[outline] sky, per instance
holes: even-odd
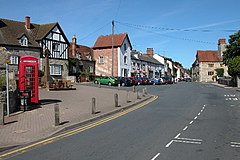
[[[31,23],[40,24],[45,24],[54,22],[58,22],[63,30],[69,41],[71,42],[73,35],[76,35],[78,44],[92,47],[99,36],[104,35],[108,35],[112,33],[112,22],[114,19],[114,34],[124,33],[128,33],[133,49],[145,53],[147,48],[153,48],[155,53],[169,58],[182,64],[186,68],[190,68],[195,59],[197,50],[217,50],[218,38],[225,38],[228,43],[229,36],[240,30],[240,0],[147,0],[58,0],[0,0],[0,18],[14,20],[23,22],[26,16],[31,16]]]

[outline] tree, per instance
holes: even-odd
[[[217,76],[222,77],[224,74],[224,69],[222,68],[219,68],[215,69],[215,70],[217,74]]]
[[[226,65],[230,64],[229,63],[229,61],[238,56],[240,56],[240,31],[238,31],[238,32],[234,34],[229,36],[230,37],[229,41],[229,45],[226,46],[226,50],[223,54],[223,60]],[[240,68],[239,69],[240,71]]]
[[[238,32],[234,34],[229,36],[230,37],[229,41],[229,45],[226,46],[226,50],[223,54],[223,59],[224,63],[228,66],[228,73],[235,78],[237,82],[237,86],[240,87],[240,31],[238,31]]]

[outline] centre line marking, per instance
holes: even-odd
[[[193,119],[189,124],[191,125],[193,123]]]
[[[188,127],[187,125],[183,130],[185,131]]]
[[[200,111],[203,112],[203,109]]]
[[[196,120],[198,117],[197,116],[193,119]]]
[[[155,155],[151,160],[154,160],[161,154],[159,153]]]
[[[198,113],[198,115],[199,117],[201,113]]]
[[[180,133],[174,138],[176,139],[182,134]]]
[[[173,142],[173,140],[172,140],[164,147],[168,148]]]

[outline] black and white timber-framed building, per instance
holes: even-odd
[[[44,54],[44,50],[47,48],[50,54],[49,56],[50,74],[53,79],[67,79],[68,75],[68,49],[69,43],[63,31],[60,26],[58,22],[46,24],[36,24],[30,23],[30,17],[25,17],[25,22],[21,22],[5,19],[0,19],[0,68],[4,68],[4,60],[8,58],[11,60],[9,67],[13,74],[13,79],[18,70],[18,61],[20,56],[27,55],[36,56],[39,60],[39,70],[45,71],[44,65],[45,61],[44,60],[45,55]]]

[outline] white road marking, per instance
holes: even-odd
[[[198,113],[198,115],[199,117],[201,113]]]
[[[240,148],[240,145],[231,145],[231,147],[238,148]]]
[[[237,95],[230,95],[231,97],[235,97]]]
[[[200,111],[203,112],[203,109]]]
[[[173,140],[172,140],[164,147],[168,148],[173,142]]]
[[[154,160],[161,154],[159,153],[155,155],[151,160]]]
[[[187,125],[183,130],[185,131],[188,127]]]
[[[240,145],[240,143],[238,142],[231,142],[231,144]]]
[[[193,119],[192,121],[188,124],[192,124],[193,123]]]
[[[195,144],[201,144],[201,142],[188,141],[176,140],[172,140],[175,142],[182,143]]]
[[[177,138],[178,140],[182,140],[193,141],[197,141],[202,142],[202,139],[196,139],[184,138]]]
[[[180,133],[174,138],[176,139],[182,134]]]
[[[196,120],[198,117],[197,116],[193,119]]]

